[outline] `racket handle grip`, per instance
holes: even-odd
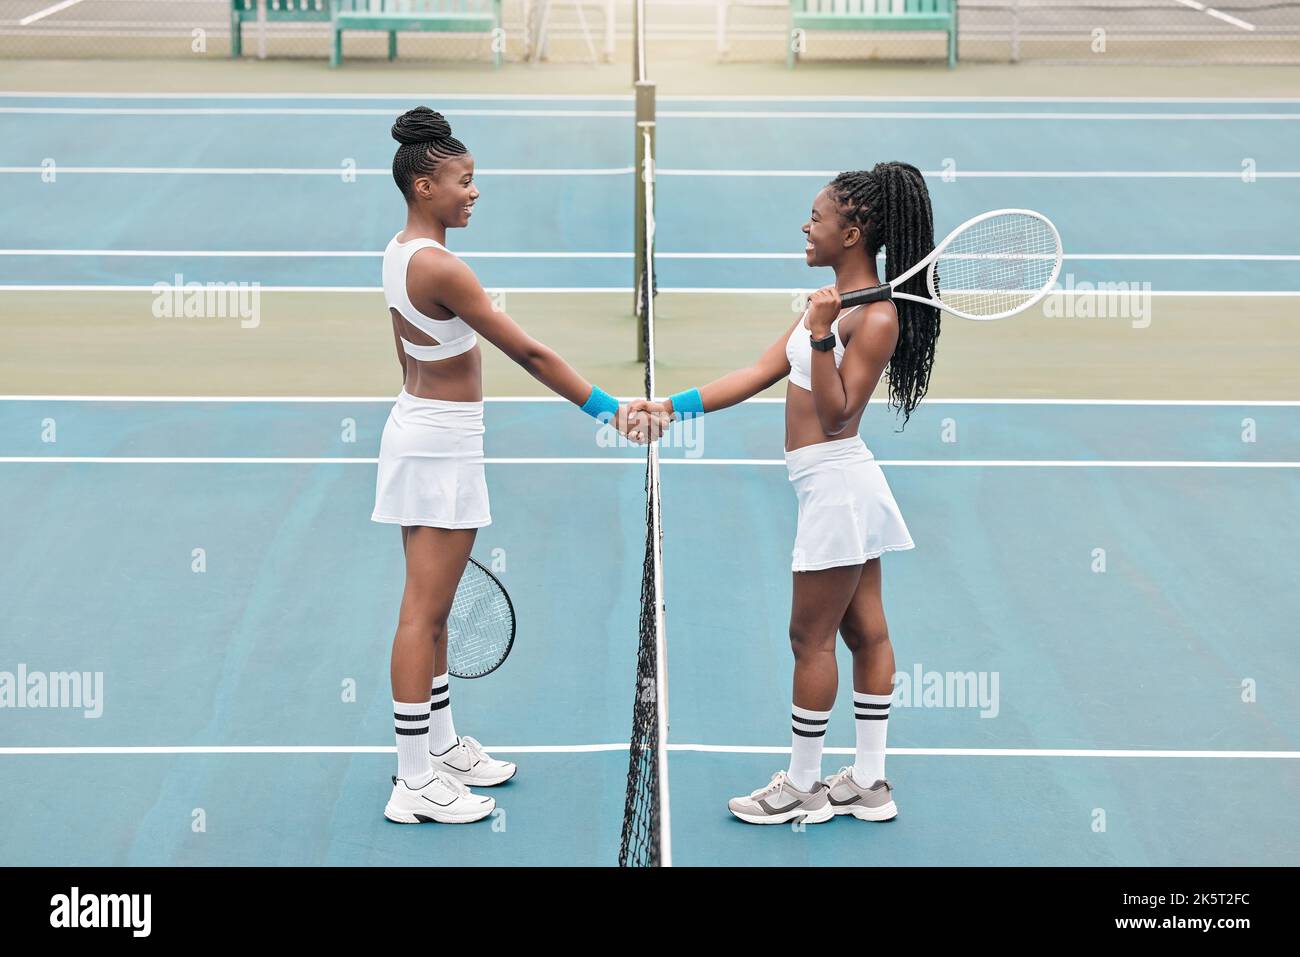
[[[892,299],[892,291],[889,283],[845,293],[841,297],[841,307],[845,309],[867,303]]]

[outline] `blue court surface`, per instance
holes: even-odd
[[[188,281],[259,282],[264,287],[373,287],[383,249],[405,214],[391,176],[393,116],[420,102],[440,108],[475,154],[482,197],[459,248],[489,288],[578,290],[627,287],[631,253],[633,106],[628,97],[316,96],[130,96],[6,94],[0,98],[0,203],[10,214],[0,261],[0,283],[11,286],[151,286],[180,274]],[[808,288],[800,232],[814,194],[834,173],[904,156],[927,172],[940,236],[979,211],[1008,206],[1038,209],[1057,223],[1068,253],[1062,283],[1146,282],[1157,292],[1300,292],[1300,258],[1293,243],[1292,211],[1300,206],[1300,100],[982,99],[972,98],[804,99],[660,97],[657,120],[657,233],[659,288]],[[66,222],[78,222],[75,241],[67,236]]]
[[[382,819],[393,762],[388,656],[404,572],[397,530],[369,522],[379,439],[392,397],[123,396],[0,397],[0,722],[0,864],[615,864],[625,795],[645,528],[645,452],[619,444],[566,404],[537,397],[490,397],[486,441],[494,523],[480,532],[474,555],[498,571],[520,617],[516,649],[497,674],[452,685],[457,729],[520,764],[519,777],[496,792],[501,813],[477,826],[402,828]],[[786,761],[791,662],[787,631],[795,502],[783,465],[781,403],[756,400],[672,433],[662,447],[672,857],[677,865],[927,864],[1264,865],[1299,861],[1300,716],[1294,516],[1300,509],[1300,401],[1251,402],[1249,393],[1214,402],[933,400],[906,427],[872,404],[861,433],[883,466],[918,547],[883,559],[885,604],[902,684],[890,725],[888,766],[901,816],[884,825],[843,818],[805,829],[748,827],[727,815],[726,798],[760,787]],[[628,287],[632,254],[632,100],[622,97],[0,94],[0,292],[151,289],[156,283],[234,281],[316,291],[378,287],[381,252],[405,216],[390,174],[394,115],[420,102],[443,110],[476,157],[482,198],[458,248],[489,288],[571,294]],[[1063,282],[1144,284],[1169,296],[1300,296],[1293,218],[1300,201],[1300,100],[659,98],[656,233],[659,290],[797,290],[828,279],[805,268],[800,230],[815,191],[835,172],[902,157],[927,171],[939,236],[976,212],[1002,206],[1038,208],[1058,224],[1067,252]],[[824,771],[852,761],[853,732],[845,656]],[[23,677],[54,675],[55,690],[41,699]],[[22,357],[58,375],[58,353]]]
[[[497,792],[502,815],[474,827],[402,828],[382,820],[392,762],[386,656],[403,574],[396,530],[368,522],[377,446],[389,400],[261,401],[7,400],[0,404],[0,483],[11,506],[0,515],[0,565],[7,671],[101,673],[96,700],[3,712],[0,841],[8,864],[613,864],[627,767],[644,523],[644,457],[559,401],[490,401],[487,454],[494,523],[479,534],[475,555],[498,566],[521,621],[515,652],[497,674],[452,685],[458,728],[521,764],[519,778]],[[663,455],[672,842],[675,864],[1287,864],[1300,851],[1289,811],[1300,780],[1292,531],[1283,517],[1300,508],[1300,424],[1293,405],[927,403],[900,434],[884,411],[869,410],[862,432],[885,468],[919,548],[885,559],[886,608],[909,703],[896,704],[887,765],[902,812],[888,825],[840,819],[804,830],[747,826],[728,817],[725,799],[763,784],[787,750],[789,555],[796,509],[781,460],[781,404],[754,401],[666,440]],[[829,729],[827,769],[851,760],[852,715],[844,688]],[[1267,438],[1240,442],[1245,417]]]

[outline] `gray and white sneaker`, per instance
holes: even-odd
[[[860,786],[854,779],[851,767],[842,767],[840,771],[826,779],[828,803],[834,815],[851,815],[864,821],[887,821],[897,816],[898,810],[892,798],[892,786],[886,779],[878,779],[868,788]]]
[[[788,779],[783,769],[774,775],[768,785],[753,792],[747,796],[733,798],[727,803],[731,813],[741,820],[753,824],[781,824],[800,819],[804,823],[820,823],[830,820],[834,813],[827,799],[829,789],[823,781],[817,781],[808,792],[797,789]]]

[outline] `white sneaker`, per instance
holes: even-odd
[[[430,754],[433,770],[444,777],[451,777],[466,785],[481,786],[495,786],[509,780],[516,774],[517,766],[513,763],[496,759],[487,754],[477,740],[468,736],[461,736],[452,748],[440,755]]]
[[[490,797],[475,795],[460,781],[440,776],[436,771],[431,780],[421,788],[410,788],[404,780],[393,777],[394,789],[383,814],[390,821],[406,824],[427,823],[470,823],[487,817],[495,809],[496,801]]]

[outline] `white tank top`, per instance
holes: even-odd
[[[383,288],[387,304],[414,326],[438,341],[438,345],[419,345],[400,338],[406,354],[420,361],[435,361],[454,357],[472,349],[477,341],[474,330],[458,316],[448,320],[433,319],[418,311],[410,301],[407,290],[407,273],[411,259],[416,252],[426,248],[447,249],[443,245],[429,238],[417,238],[402,244],[395,235],[385,250],[383,261]]]
[[[794,327],[786,345],[786,353],[790,366],[789,380],[795,385],[808,391],[812,391],[811,372],[811,332],[806,324],[807,309],[799,321]],[[836,367],[840,367],[845,351],[845,345],[839,334],[839,324],[843,316],[862,306],[856,306],[844,312],[833,321],[830,332],[836,337],[833,351]]]

